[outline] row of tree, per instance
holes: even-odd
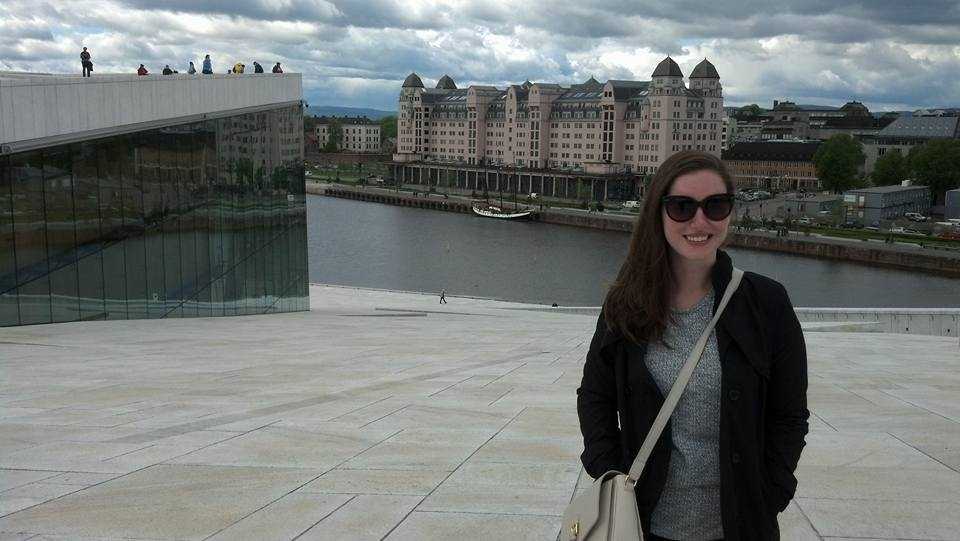
[[[878,158],[873,172],[868,179],[860,173],[865,159],[862,144],[850,135],[838,134],[821,144],[813,158],[818,176],[824,188],[837,193],[871,184],[875,186],[894,185],[911,178],[919,185],[929,186],[935,201],[942,201],[946,191],[960,187],[960,140],[954,139],[931,140],[924,144],[912,147],[905,157],[898,149],[892,149]]]

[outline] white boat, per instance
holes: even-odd
[[[514,220],[527,219],[533,214],[532,210],[505,211],[498,207],[490,205],[482,206],[474,204],[472,207],[474,213],[480,216],[499,219]]]

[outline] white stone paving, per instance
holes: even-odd
[[[312,312],[231,318],[73,323],[0,329],[0,539],[436,539],[556,539],[561,512],[576,490],[591,482],[580,467],[575,392],[596,316],[513,309],[524,305],[451,296],[444,306],[432,295],[312,286]],[[806,326],[810,365],[811,434],[800,465],[798,497],[780,517],[784,540],[901,539],[960,540],[960,352],[955,338],[846,332],[820,324]]]

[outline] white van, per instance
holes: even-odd
[[[623,208],[638,208],[641,206],[639,201],[631,200],[629,201],[624,201],[623,206]]]

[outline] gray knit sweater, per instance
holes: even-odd
[[[715,330],[709,337],[702,357],[671,418],[672,448],[667,480],[661,496],[652,516],[651,532],[666,539],[698,541],[723,538],[720,503],[719,436],[721,390],[721,370]],[[677,325],[668,325],[664,337],[671,350],[659,343],[649,345],[645,359],[646,364],[663,396],[669,392],[690,352],[713,315],[714,295],[712,291],[694,307],[685,311],[673,311]]]

